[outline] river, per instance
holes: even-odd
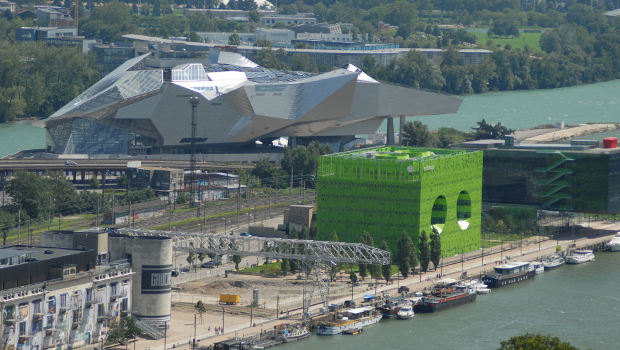
[[[457,114],[407,118],[411,120],[420,120],[427,124],[431,129],[447,126],[462,130],[470,130],[477,122],[484,118],[489,122],[500,122],[510,128],[515,129],[528,128],[543,124],[553,124],[563,121],[567,124],[572,124],[592,122],[620,122],[620,80],[557,89],[543,90],[500,92],[464,96],[462,104]],[[28,122],[19,122],[15,123],[0,124],[0,158],[20,150],[45,147],[44,130],[33,126]],[[380,129],[385,131],[385,122]],[[395,124],[398,129],[398,119]]]
[[[299,350],[322,349],[338,350],[427,349],[459,349],[464,350],[497,349],[501,341],[516,335],[528,333],[539,333],[556,336],[582,349],[618,349],[620,334],[617,330],[620,310],[620,272],[620,253],[597,253],[597,261],[578,265],[567,265],[537,276],[533,280],[494,290],[491,294],[478,296],[476,302],[456,307],[433,314],[417,314],[412,320],[404,321],[394,320],[382,321],[377,325],[366,328],[363,334],[356,336],[343,335],[328,337],[312,336],[305,340],[287,345],[281,350]]]

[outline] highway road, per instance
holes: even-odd
[[[31,170],[52,170],[75,171],[114,170],[123,170],[127,169],[128,161],[132,162],[139,161],[143,167],[160,167],[184,169],[189,169],[190,165],[188,160],[145,160],[123,159],[77,159],[69,161],[62,159],[0,159],[0,171]],[[255,166],[249,165],[200,161],[196,163],[196,169],[223,170],[251,170]]]

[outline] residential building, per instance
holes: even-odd
[[[15,2],[7,1],[0,1],[0,12],[4,12],[8,11],[12,13],[15,13],[16,9],[16,4]]]
[[[25,246],[9,246],[0,249],[0,283],[3,287],[0,291],[0,344],[7,349],[66,349],[100,343],[112,322],[117,322],[122,315],[129,315],[131,310],[132,282],[133,273],[128,264],[95,266],[95,255],[93,250],[86,250]]]
[[[291,15],[278,14],[268,15],[262,15],[260,19],[261,25],[274,25],[278,23],[289,25],[316,24],[317,22],[315,15],[310,13],[297,13],[299,14]]]

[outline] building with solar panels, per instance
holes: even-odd
[[[322,74],[270,70],[259,66],[239,54],[210,50],[208,58],[187,60],[156,58],[146,54],[129,60],[107,75],[45,120],[48,152],[64,154],[106,154],[117,155],[132,154],[191,153],[191,139],[195,140],[198,153],[246,152],[261,145],[270,145],[273,140],[285,137],[301,143],[314,139],[330,144],[336,150],[342,149],[343,145],[355,139],[355,135],[373,134],[387,117],[389,129],[395,117],[454,113],[462,101],[457,98],[378,82],[352,65]],[[189,101],[190,97],[198,97],[196,113],[196,135],[192,138],[192,107]]]

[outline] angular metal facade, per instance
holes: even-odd
[[[374,133],[384,117],[409,116],[454,113],[462,103],[458,98],[377,82],[353,66],[317,75],[300,72],[285,72],[265,69],[237,54],[221,53],[208,56],[212,63],[189,62],[172,67],[149,67],[148,54],[129,60],[56,112],[46,120],[48,150],[58,153],[118,154],[145,151],[156,153],[189,153],[188,139],[191,134],[191,108],[189,98],[195,96],[200,100],[197,109],[197,135],[199,149],[204,150],[212,146],[225,148],[230,145],[251,145],[258,140],[268,141],[280,137],[319,137],[348,136]]]

